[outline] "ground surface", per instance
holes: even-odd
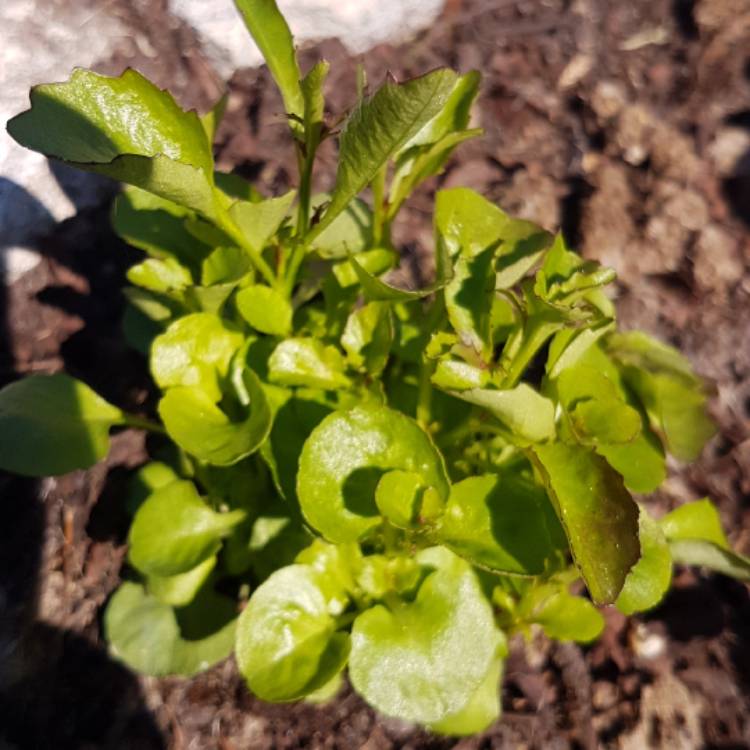
[[[486,73],[477,118],[487,137],[465,146],[438,183],[476,187],[508,209],[553,229],[560,226],[585,254],[615,267],[619,271],[618,308],[624,326],[644,328],[681,347],[717,388],[712,407],[721,429],[696,467],[674,471],[664,490],[649,501],[662,509],[709,493],[717,503],[734,545],[750,553],[750,2],[746,0],[635,0],[627,3],[502,0],[457,0],[431,30],[406,48],[378,47],[366,59],[371,81],[379,83],[387,69],[400,77],[444,64]],[[730,750],[750,747],[750,598],[747,587],[722,578],[679,570],[672,595],[655,612],[628,621],[611,611],[603,640],[589,648],[515,643],[507,667],[503,719],[480,737],[457,741],[432,737],[399,723],[378,718],[349,691],[326,707],[264,705],[247,694],[230,661],[193,680],[138,678],[109,659],[100,637],[99,609],[118,582],[125,527],[117,496],[125,470],[143,459],[143,446],[138,434],[119,434],[105,466],[36,484],[0,476],[5,520],[0,530],[0,748],[218,748],[545,748],[712,748]],[[136,255],[111,236],[104,204],[65,223],[39,245],[45,262],[0,294],[0,379],[65,367],[121,406],[149,410],[150,392],[144,361],[126,348],[119,334],[122,272]],[[228,118],[219,135],[219,160],[276,193],[294,181],[278,99],[264,73],[250,71],[234,76]],[[173,86],[189,105],[206,105],[216,93],[215,80],[199,66],[192,36],[179,28],[161,36],[157,57],[110,60],[110,70],[129,62]],[[429,245],[429,191],[417,196],[398,229],[415,275],[428,272],[420,261]],[[336,115],[353,100],[353,65],[337,43],[321,47],[333,64],[329,104]],[[160,3],[133,3],[145,27],[159,22]],[[320,189],[329,185],[335,155],[327,153]]]

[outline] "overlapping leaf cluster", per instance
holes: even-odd
[[[336,134],[326,118],[323,88],[328,68],[323,61],[301,76],[287,26],[271,0],[236,0],[282,92],[301,172],[298,191],[267,198],[240,177],[215,171],[211,145],[224,102],[200,119],[132,70],[111,79],[78,70],[67,83],[35,87],[31,109],[9,123],[13,138],[51,157],[127,183],[112,212],[116,232],[146,255],[128,272],[126,336],[147,355],[160,396],[157,423],[124,413],[66,375],[34,376],[0,391],[0,466],[37,476],[87,467],[107,453],[109,428],[127,425],[153,430],[153,459],[134,475],[130,495],[129,578],[113,596],[104,621],[113,652],[145,674],[193,674],[234,650],[251,691],[272,702],[333,694],[346,667],[353,687],[380,711],[450,734],[475,733],[496,718],[507,636],[538,626],[554,639],[590,641],[604,626],[595,604],[614,604],[628,614],[657,605],[669,586],[673,561],[695,563],[748,580],[749,562],[731,551],[710,502],[691,502],[658,521],[630,493],[649,493],[665,479],[665,453],[693,460],[714,430],[705,412],[706,389],[679,352],[639,332],[616,333],[614,308],[603,290],[614,274],[568,250],[562,237],[510,216],[471,189],[439,190],[434,210],[435,282],[422,289],[399,289],[382,278],[399,260],[390,238],[391,224],[415,187],[441,170],[457,144],[479,133],[469,125],[479,74],[439,70],[401,84],[389,80],[369,96],[364,90]],[[312,194],[313,164],[321,141],[338,135],[339,165],[332,195]]]

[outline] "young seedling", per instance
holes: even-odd
[[[115,231],[146,256],[128,272],[126,335],[147,356],[160,396],[157,422],[125,413],[65,374],[31,376],[0,390],[0,467],[36,477],[84,468],[106,456],[110,428],[139,427],[154,432],[154,457],[133,476],[127,577],[105,608],[104,625],[113,654],[136,670],[153,675],[197,673],[233,652],[251,691],[270,702],[334,695],[345,669],[355,690],[379,711],[452,735],[479,732],[500,714],[499,688],[508,637],[539,627],[551,638],[587,642],[599,636],[604,621],[596,605],[613,605],[628,614],[655,607],[669,587],[673,562],[695,564],[748,581],[750,561],[731,550],[710,501],[689,502],[657,521],[630,493],[650,493],[665,479],[665,454],[693,460],[715,429],[706,414],[706,388],[682,355],[641,332],[617,333],[614,307],[604,292],[614,273],[571,252],[563,238],[509,215],[469,188],[438,190],[434,210],[434,282],[423,289],[400,289],[382,278],[400,259],[390,228],[415,187],[441,171],[458,144],[479,134],[469,123],[480,75],[441,69],[402,83],[389,79],[370,95],[363,90],[339,130],[336,184],[330,195],[314,195],[313,174],[318,146],[333,135],[323,97],[327,62],[301,73],[288,27],[272,0],[236,0],[281,92],[299,166],[298,189],[267,198],[240,177],[215,171],[211,145],[224,103],[202,117],[180,109],[171,96],[131,69],[114,79],[77,69],[67,83],[38,86],[31,91],[31,108],[7,124],[15,140],[56,160],[127,183],[112,210]]]

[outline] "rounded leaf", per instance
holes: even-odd
[[[217,552],[222,538],[228,535],[234,527],[246,517],[244,511],[218,513],[208,506],[200,497],[193,483],[189,481],[175,481],[159,489],[147,498],[136,513],[129,534],[129,558],[134,567],[146,574],[158,576],[174,576],[189,572]]]
[[[234,641],[236,624],[235,605],[233,601],[210,590],[203,590],[190,606],[176,610],[146,592],[142,585],[125,581],[111,598],[104,614],[104,630],[113,655],[139,673],[155,676],[175,674],[189,676],[206,669],[229,655]]]
[[[411,472],[419,476],[426,487],[434,487],[442,498],[448,497],[449,485],[443,460],[427,434],[411,419],[398,412],[382,406],[361,406],[345,412],[335,412],[324,419],[311,433],[302,450],[297,481],[297,492],[302,510],[309,523],[331,541],[338,543],[357,540],[382,521],[375,500],[376,487],[383,474],[392,470]]]
[[[287,336],[291,330],[293,310],[290,303],[280,292],[266,285],[253,285],[241,290],[236,296],[236,304],[240,313],[250,326],[260,332],[275,336]]]
[[[29,476],[43,476],[63,474],[78,469],[87,468],[106,456],[109,448],[109,428],[124,421],[123,413],[103,399],[83,383],[67,375],[61,373],[53,375],[34,375],[12,383],[0,390],[0,469]]]
[[[343,668],[348,654],[348,635],[336,632],[336,622],[330,611],[329,603],[318,581],[319,574],[309,565],[291,565],[275,572],[255,591],[239,619],[236,646],[236,656],[240,670],[251,690],[260,697],[269,701],[286,701],[295,700],[321,687]]]
[[[419,553],[419,562],[433,571],[428,574],[413,602],[398,602],[389,609],[381,604],[361,614],[353,624],[349,672],[353,686],[370,703],[385,714],[420,723],[433,723],[457,713],[467,706],[485,678],[501,643],[501,635],[496,626],[490,604],[484,595],[475,574],[467,563],[444,548],[432,548]]]

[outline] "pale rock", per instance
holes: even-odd
[[[719,176],[726,177],[736,174],[744,167],[746,171],[750,171],[750,158],[747,165],[742,164],[750,153],[750,132],[743,128],[735,127],[726,127],[719,130],[715,138],[708,148],[709,155],[713,161]]]
[[[360,53],[383,41],[396,43],[407,39],[433,22],[442,10],[444,0],[387,0],[377,3],[367,0],[279,0],[278,5],[285,16],[298,44],[337,36],[352,53]],[[261,53],[249,38],[232,0],[171,0],[171,10],[198,30],[205,44],[205,50],[220,73],[226,77],[238,67],[259,65],[262,61]]]

